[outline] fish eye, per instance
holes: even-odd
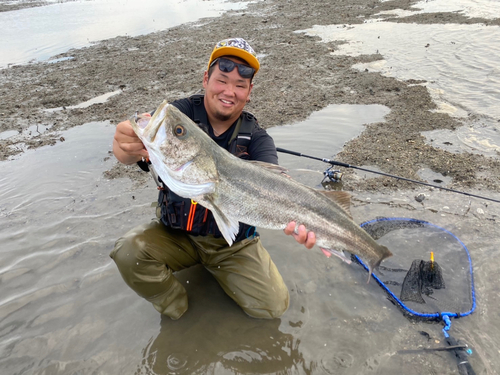
[[[184,136],[186,133],[186,129],[181,125],[176,125],[174,129],[174,134],[179,137],[182,136]]]

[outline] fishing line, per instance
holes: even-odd
[[[440,186],[431,184],[424,182],[390,174],[376,171],[352,165],[345,163],[334,161],[329,159],[316,157],[285,149],[277,147],[276,150],[279,152],[285,153],[301,157],[304,157],[320,161],[331,164],[333,166],[338,166],[347,168],[356,169],[363,171],[381,175],[388,177],[410,182],[427,186],[447,191],[464,195],[498,203],[500,203],[500,200],[495,199],[461,191]],[[324,172],[326,176],[329,172],[328,170]]]

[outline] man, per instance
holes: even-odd
[[[214,276],[227,294],[250,316],[261,318],[273,318],[281,316],[288,308],[289,300],[288,289],[268,253],[263,247],[254,227],[242,223],[235,242],[230,248],[221,235],[210,212],[192,201],[179,197],[162,185],[159,196],[159,220],[134,228],[119,239],[110,255],[113,259],[126,283],[138,294],[152,303],[159,312],[174,319],[179,319],[187,309],[188,301],[185,289],[173,275],[175,272],[200,263]],[[250,97],[253,86],[252,79],[261,66],[253,49],[243,38],[233,38],[219,42],[213,50],[203,78],[204,96],[194,96],[171,103],[207,130],[210,137],[221,146],[239,157],[277,164],[278,159],[274,142],[264,129],[259,127],[254,117],[243,110]],[[119,161],[126,164],[138,163],[142,169],[148,170],[148,165],[143,160],[149,156],[142,143],[134,132],[128,120],[117,125],[113,146],[113,152]],[[294,233],[295,223],[291,222],[284,231],[300,243],[311,249],[315,242],[314,233],[306,231],[304,226],[299,226],[298,233]]]

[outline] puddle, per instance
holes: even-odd
[[[64,107],[60,107],[47,109],[44,111],[48,112],[52,112],[69,109],[77,109],[86,108],[92,105],[97,104],[102,104],[104,103],[110,98],[121,93],[123,91],[121,90],[115,90],[117,91],[107,93],[91,99],[82,103],[80,103],[76,105]]]
[[[1,132],[0,135],[0,139],[7,139],[14,136],[19,134],[19,132],[14,130],[6,130],[8,131]]]
[[[58,2],[45,6],[0,13],[0,26],[2,30],[2,38],[0,38],[0,68],[13,64],[22,64],[31,61],[42,61],[73,48],[82,48],[95,42],[119,36],[136,36],[162,30],[185,23],[195,21],[203,17],[215,17],[228,10],[244,9],[248,2],[227,2],[223,0],[206,1],[200,0],[154,0],[148,1],[118,0],[95,0],[91,1],[78,1]]]
[[[454,153],[467,152],[484,155],[490,157],[500,157],[500,122],[489,119],[484,119],[477,121],[469,125],[465,125],[453,131],[445,129],[425,132],[422,133],[426,139],[426,143],[435,147]]]
[[[42,134],[51,129],[52,127],[52,125],[35,124],[30,126],[22,132],[25,134],[28,135],[33,135]]]
[[[450,177],[445,176],[439,173],[435,172],[428,168],[422,168],[417,171],[418,176],[426,182],[437,186],[444,187],[448,186],[452,181],[453,179]]]
[[[336,154],[340,151],[345,143],[361,134],[366,124],[383,122],[385,116],[391,111],[388,107],[380,105],[357,105],[341,104],[339,105],[331,105],[319,111],[313,113],[304,121],[299,123],[267,129],[268,133],[273,137],[276,146],[319,158],[334,159]],[[283,153],[278,153],[280,165],[290,169],[310,169],[316,172],[308,177],[314,179],[318,177],[317,172],[323,172],[330,165],[320,161],[314,161],[305,157],[299,157]]]
[[[319,36],[323,42],[340,41],[348,42],[337,47],[332,55],[347,55],[351,56],[381,54],[384,59],[370,63],[353,65],[357,69],[378,72],[385,76],[392,77],[402,80],[423,80],[428,88],[440,111],[459,117],[465,117],[470,111],[500,120],[500,108],[497,101],[500,96],[500,72],[496,58],[500,53],[500,26],[444,24],[427,25],[384,22],[347,26],[341,25],[317,26],[304,32],[308,35]]]

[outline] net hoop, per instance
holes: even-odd
[[[476,307],[476,302],[474,285],[473,270],[472,264],[469,252],[466,246],[459,238],[449,231],[441,227],[425,221],[416,219],[394,217],[396,218],[379,218],[364,222],[359,226],[363,228],[368,225],[376,222],[391,221],[405,221],[417,224],[423,226],[427,226],[435,228],[444,232],[451,236],[461,245],[467,256],[469,268],[470,278],[471,306],[469,310],[464,312],[451,312],[445,311],[433,313],[422,313],[414,310],[409,307],[387,287],[379,277],[373,273],[372,276],[376,281],[384,290],[389,296],[392,301],[402,309],[405,314],[411,317],[426,320],[436,321],[437,320],[443,320],[446,322],[451,318],[458,318],[472,314]],[[368,272],[370,271],[368,267],[358,256],[353,255],[354,260],[358,263]]]

